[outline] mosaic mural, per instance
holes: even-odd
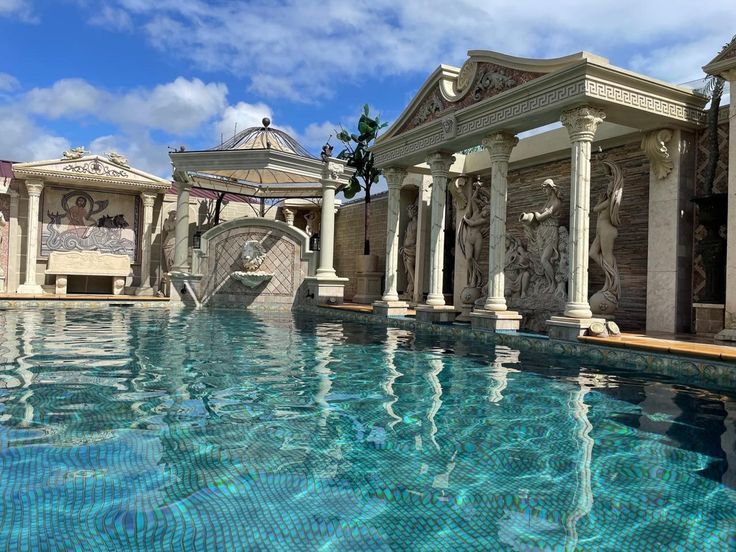
[[[46,257],[53,251],[95,250],[105,253],[124,254],[129,256],[132,262],[136,261],[138,225],[138,203],[135,195],[116,194],[94,191],[53,188],[48,188],[44,194],[44,206],[42,210],[42,232],[41,255]]]

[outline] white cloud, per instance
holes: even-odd
[[[97,6],[97,11],[89,18],[89,23],[95,26],[110,30],[128,30],[133,28],[133,24],[132,19],[127,11],[107,5],[101,7]]]
[[[270,107],[263,103],[251,104],[244,102],[239,102],[235,105],[232,105],[225,108],[219,121],[214,125],[215,137],[216,142],[225,141],[232,137],[235,133],[250,127],[258,127],[262,126],[262,118],[267,117],[272,118],[272,111]]]
[[[9,74],[0,72],[0,93],[5,92],[13,92],[17,90],[20,86],[19,82],[16,78]]]
[[[112,151],[123,154],[134,167],[164,178],[169,178],[171,174],[171,166],[166,145],[155,142],[146,132],[139,132],[133,135],[107,135],[96,138],[88,146],[89,151],[101,154]]]
[[[60,158],[63,151],[70,148],[70,142],[63,137],[57,136],[38,126],[24,114],[10,106],[0,106],[0,150],[3,158],[19,162],[48,159]]]
[[[18,20],[28,23],[34,23],[38,21],[37,17],[34,14],[32,7],[32,2],[29,0],[0,0],[0,17],[12,17]]]
[[[572,0],[519,2],[515,0],[458,0],[449,4],[446,0],[356,0],[348,3],[341,0],[262,2],[233,1],[213,4],[204,0],[117,0],[117,8],[127,10],[154,46],[210,70],[222,70],[251,75],[250,90],[264,97],[277,97],[300,101],[316,101],[332,96],[340,84],[401,74],[425,74],[440,63],[461,64],[468,49],[500,50],[513,55],[550,58],[586,49],[611,58],[616,65],[653,70],[658,77],[678,81],[685,73],[670,56],[692,51],[683,61],[694,65],[694,72],[717,51],[717,46],[731,37],[733,18],[732,0],[710,0],[693,9],[690,0],[672,0],[668,3],[621,0],[614,2],[595,2]],[[649,52],[641,56],[631,52]]]

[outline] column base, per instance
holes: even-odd
[[[38,295],[43,294],[43,290],[41,285],[36,284],[21,284],[17,289],[16,293],[21,294],[29,294]]]
[[[380,301],[382,297],[381,289],[381,285],[383,277],[383,273],[379,272],[359,272],[355,274],[356,292],[352,300],[354,303],[365,304],[372,304],[373,302]]]
[[[554,339],[570,341],[576,341],[578,337],[584,335],[589,327],[594,323],[600,323],[605,326],[606,320],[602,318],[573,318],[562,316],[554,316],[549,320],[547,320],[547,332],[550,339]]]
[[[384,317],[401,316],[405,316],[407,313],[408,304],[403,301],[385,301],[377,301],[373,303],[373,313],[378,316]]]
[[[491,311],[483,309],[478,309],[473,311],[470,315],[471,326],[473,330],[478,329],[490,330],[494,332],[499,331],[518,331],[521,323],[522,317],[518,312],[512,311]]]
[[[330,305],[341,304],[344,302],[344,288],[349,279],[338,277],[329,278],[323,276],[309,277],[304,279],[306,287],[306,304],[317,305],[326,304]]]
[[[439,323],[453,323],[459,311],[450,305],[418,305],[416,308],[416,319],[418,322]]]

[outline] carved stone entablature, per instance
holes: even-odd
[[[99,161],[95,159],[88,162],[80,164],[69,164],[63,167],[62,170],[81,174],[86,174],[98,176],[125,178],[129,176],[126,171],[114,169],[99,162]]]
[[[651,172],[659,179],[664,179],[669,175],[673,168],[673,162],[670,155],[667,144],[672,140],[673,132],[669,129],[661,129],[646,133],[642,138],[641,147],[650,162],[651,168]]]
[[[479,63],[469,60],[462,68],[452,87],[456,96],[449,98],[443,92],[441,84],[437,84],[435,89],[424,99],[409,120],[398,132],[401,133],[441,117],[449,109],[460,109],[494,96],[544,75],[544,73],[518,70],[492,63],[484,62]]]

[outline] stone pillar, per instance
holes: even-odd
[[[19,208],[19,193],[15,190],[9,189],[10,201],[9,217],[8,250],[8,273],[6,276],[6,292],[15,292],[20,284],[19,278],[20,274],[20,260],[22,245],[20,238],[19,224],[18,220]]]
[[[140,286],[136,291],[136,295],[152,295],[153,291],[151,284],[151,267],[152,233],[153,209],[157,194],[149,192],[143,192],[140,194],[142,205],[142,214],[143,226],[141,252],[140,281]]]
[[[429,155],[427,160],[432,176],[431,210],[429,291],[425,305],[417,307],[417,320],[427,322],[446,322],[454,320],[456,313],[453,307],[446,306],[443,291],[444,243],[446,200],[447,187],[450,168],[455,159],[451,154],[444,152],[436,152]]]
[[[385,290],[382,299],[373,304],[375,314],[388,315],[402,315],[406,313],[406,303],[399,300],[397,288],[399,248],[399,228],[401,204],[400,199],[400,192],[402,184],[407,174],[406,170],[402,168],[386,168],[384,173],[388,186],[387,229],[386,255],[385,266]]]
[[[715,338],[721,340],[736,341],[736,67],[720,74],[729,81],[730,89],[729,122],[728,184],[727,195],[728,200],[727,223],[727,249],[726,272],[726,294],[724,328]]]
[[[519,330],[521,317],[517,312],[507,311],[505,296],[505,281],[504,276],[506,245],[506,214],[508,165],[512,150],[518,142],[518,138],[512,134],[500,132],[483,139],[483,146],[488,150],[491,161],[491,184],[489,237],[488,294],[483,309],[476,311],[476,317],[470,316],[474,328],[513,330]]]
[[[605,118],[605,112],[589,106],[580,106],[562,113],[561,122],[567,128],[572,145],[571,158],[570,222],[569,237],[569,265],[568,298],[563,317],[554,317],[548,323],[550,336],[556,338],[575,339],[578,335],[582,335],[593,320],[588,298],[589,223],[590,197],[590,162],[591,146],[596,130]]]
[[[26,180],[25,183],[28,195],[28,221],[26,241],[26,263],[25,280],[23,284],[19,286],[17,292],[23,294],[39,294],[43,293],[42,287],[36,282],[36,265],[38,234],[39,212],[39,206],[40,196],[44,186],[43,180]]]
[[[345,161],[332,158],[323,163],[320,181],[323,191],[321,207],[319,267],[316,272],[316,276],[306,278],[307,286],[306,293],[307,303],[318,304],[342,304],[344,296],[344,286],[348,279],[338,277],[334,268],[335,214],[335,192],[345,181]]]
[[[169,272],[175,272],[188,273],[190,270],[188,256],[189,258],[189,207],[190,191],[192,186],[192,182],[189,176],[183,171],[175,170],[174,174],[174,178],[177,191],[177,209],[175,232],[174,265]]]

